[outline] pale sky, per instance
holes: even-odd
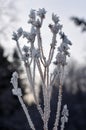
[[[18,8],[20,9],[20,13],[19,11],[18,14],[21,19],[18,24],[20,28],[20,26],[21,26],[26,29],[28,29],[28,23],[27,25],[28,17],[28,16],[30,9],[34,9],[38,10],[40,8],[45,8],[47,12],[45,21],[45,27],[43,27],[42,31],[44,39],[44,44],[45,48],[48,46],[46,45],[50,43],[49,38],[51,36],[49,31],[48,30],[48,24],[52,22],[51,17],[51,16],[53,12],[59,16],[60,18],[61,24],[63,24],[63,30],[71,41],[72,41],[73,44],[71,48],[71,57],[73,57],[80,62],[84,61],[86,56],[85,57],[86,53],[86,34],[82,34],[80,28],[76,27],[72,21],[70,19],[71,16],[77,16],[81,18],[85,18],[86,19],[85,13],[86,11],[86,0],[17,0],[21,2],[18,3],[17,9]],[[10,44],[12,45],[8,45],[11,49],[14,43]],[[45,44],[46,42],[47,44]]]

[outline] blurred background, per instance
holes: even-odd
[[[47,52],[46,49],[49,45],[51,38],[49,39],[47,38],[51,36],[47,26],[48,26],[48,24],[52,22],[51,19],[51,15],[53,12],[57,14],[60,18],[60,22],[63,26],[63,30],[66,34],[73,44],[70,50],[71,56],[68,61],[68,65],[66,71],[64,83],[63,87],[64,91],[63,96],[63,100],[62,105],[67,104],[68,106],[70,116],[69,117],[69,121],[66,125],[66,130],[86,130],[86,62],[85,64],[86,56],[86,18],[85,14],[86,10],[86,1],[84,0],[77,0],[79,1],[73,0],[72,1],[66,0],[35,0],[14,0],[0,0],[0,130],[30,130],[27,120],[25,116],[18,100],[17,97],[13,96],[11,91],[12,89],[12,85],[10,84],[10,80],[11,76],[14,71],[18,71],[20,79],[19,81],[19,85],[22,86],[23,93],[24,95],[24,99],[27,99],[26,105],[27,105],[29,111],[37,130],[42,130],[43,125],[37,110],[35,104],[31,102],[27,95],[28,95],[28,91],[25,91],[26,86],[27,86],[24,81],[24,74],[23,76],[24,71],[20,61],[16,47],[16,43],[12,40],[12,35],[13,31],[15,31],[20,27],[25,28],[23,29],[29,31],[29,27],[27,23],[28,19],[28,16],[30,9],[34,9],[38,10],[40,8],[45,8],[47,12],[45,21],[44,26],[42,30],[42,34],[43,38],[45,52]],[[58,96],[56,92],[57,88],[57,87],[53,86],[52,98],[51,103],[51,107],[52,111],[50,120],[49,121],[49,130],[52,130],[53,124],[55,117],[56,108],[57,96]],[[41,90],[40,88],[39,94],[40,102],[43,107],[42,101],[43,99]],[[28,102],[30,103],[28,106]],[[21,45],[22,47],[22,42]]]

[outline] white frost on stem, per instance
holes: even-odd
[[[26,105],[25,105],[21,96],[22,96],[22,93],[20,88],[18,88],[18,76],[17,72],[14,72],[11,79],[11,82],[14,88],[12,90],[13,94],[17,96],[20,102],[26,116],[29,124],[32,130],[35,130],[34,124],[33,123],[28,112]]]
[[[69,110],[68,112],[67,105],[64,105],[63,107],[61,120],[61,130],[64,130],[65,124],[67,121],[68,123]]]
[[[58,130],[59,123],[60,117],[61,108],[62,100],[62,87],[61,74],[61,66],[59,64],[58,68],[59,74],[59,88],[58,99],[57,108],[56,117],[53,130]]]
[[[51,97],[50,97],[53,86],[55,83],[56,82],[57,87],[59,83],[59,92],[58,97],[57,108],[56,117],[53,130],[57,130],[59,125],[60,115],[61,110],[62,94],[62,87],[63,83],[64,71],[65,65],[67,65],[67,56],[70,56],[69,49],[70,49],[69,46],[72,45],[71,41],[69,40],[62,30],[62,25],[60,25],[59,21],[60,21],[58,16],[53,13],[52,16],[52,18],[53,24],[49,24],[48,28],[49,27],[50,28],[52,35],[52,41],[51,41],[49,53],[48,58],[44,55],[43,44],[42,45],[43,40],[41,34],[41,27],[42,29],[44,18],[45,20],[46,10],[43,8],[37,11],[32,9],[31,10],[29,15],[29,19],[28,23],[31,24],[31,28],[30,32],[25,31],[24,32],[22,28],[19,28],[16,33],[15,31],[13,34],[13,38],[12,39],[16,41],[18,50],[20,54],[21,58],[24,62],[25,67],[27,75],[27,78],[30,84],[30,88],[33,94],[37,108],[40,114],[44,124],[44,130],[48,130],[48,124],[50,116],[50,105]],[[14,95],[17,95],[22,106],[32,129],[35,130],[34,125],[31,120],[26,107],[21,97],[22,95],[20,87],[19,89],[17,81],[18,77],[17,73],[14,73],[12,78],[11,81],[14,87],[13,91],[12,89]],[[38,69],[38,73],[39,73],[42,84],[42,88],[44,101],[44,110],[42,110],[41,106],[36,96],[35,88],[36,72],[36,68]],[[51,75],[50,70],[50,66],[52,62],[54,56],[54,52],[57,46],[57,35],[59,35],[61,39],[61,43],[59,47],[58,46],[58,51],[56,56],[56,60],[52,63],[56,66],[54,71]],[[23,49],[20,48],[20,44],[19,39],[22,38],[26,38],[28,46],[24,45]],[[67,119],[67,114],[61,118],[62,122],[61,129],[62,130],[64,129],[64,125],[66,121],[63,121],[63,119]],[[64,106],[64,109],[66,109],[66,106]],[[35,42],[37,42],[36,46],[35,43]]]

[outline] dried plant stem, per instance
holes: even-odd
[[[48,67],[50,65],[54,54],[54,52],[56,41],[56,34],[53,34],[53,36],[51,46],[49,53],[49,56],[47,64],[48,62]]]
[[[35,94],[34,85],[32,79],[31,71],[30,67],[28,63],[25,63],[25,66],[28,79],[30,83],[32,92],[33,92],[34,98],[37,104],[36,94],[35,96]]]
[[[41,107],[38,102],[34,89],[34,85],[32,80],[31,71],[29,63],[26,63],[24,60],[25,66],[25,67],[27,75],[28,80],[30,84],[30,87],[33,93],[34,98],[37,106],[37,110],[38,109],[40,114],[43,120],[43,112]],[[17,42],[17,46],[20,53],[21,57],[23,57],[19,44],[18,40]]]
[[[38,59],[36,59],[37,64],[40,75],[40,76],[42,80],[42,87],[44,100],[44,120],[43,118],[44,124],[44,129],[46,125],[46,112],[47,100],[47,96],[46,89],[45,80],[43,76],[43,74],[40,63]],[[45,73],[46,73],[46,72],[45,71]]]
[[[46,78],[45,74],[46,76],[46,68],[45,66],[44,77],[43,74],[40,63],[38,59],[36,59],[37,64],[40,75],[40,76],[42,80],[42,87],[44,100],[44,121],[43,119],[44,123],[44,129],[48,130],[48,107],[49,109],[48,105],[49,101],[48,103],[48,92],[47,89],[48,91],[47,86],[45,83],[46,81],[45,77]]]
[[[42,44],[42,40],[40,32],[40,29],[37,29],[37,33],[38,45],[39,49],[41,53],[41,57],[40,58],[43,65],[45,65],[46,61],[46,59],[44,55]]]
[[[27,64],[24,60],[26,70],[27,76],[31,86],[31,89],[33,93],[35,101],[37,102],[36,96],[35,93],[33,83],[32,81],[31,70],[28,62]],[[22,52],[19,45],[19,42],[17,40],[17,46],[20,53],[20,56],[23,57]]]
[[[22,99],[19,95],[18,98],[20,102],[26,116],[29,124],[32,130],[36,130],[32,121],[28,112],[27,108]]]
[[[61,125],[61,130],[64,130],[65,122],[63,121]]]
[[[29,64],[28,66],[26,65],[25,64],[26,68],[27,76],[30,83],[31,87],[34,97],[37,107],[37,108],[39,111],[42,118],[43,118],[43,112],[41,107],[38,102],[34,88],[33,81],[32,83],[32,78],[30,68]]]
[[[34,58],[33,61],[34,59],[33,64],[33,83],[35,86],[35,74],[36,66],[36,62]]]
[[[50,113],[50,83],[49,78],[50,80],[49,70],[49,66],[47,66],[47,92],[48,104],[48,119],[49,121]]]
[[[22,52],[20,48],[18,40],[17,41],[17,47],[19,51],[19,53],[22,59],[22,56],[23,58]]]
[[[44,106],[44,116],[45,116],[45,120],[44,120],[44,129],[48,130],[48,121],[49,121],[49,117],[50,117],[50,97],[49,97],[49,66],[46,66],[46,68],[45,68],[45,73],[44,73],[45,75],[44,75],[46,79],[45,81],[46,82],[45,94],[46,94],[46,97],[44,101],[45,101],[44,104],[46,105]],[[45,76],[46,75],[46,76]]]
[[[62,87],[61,82],[59,86],[59,91],[58,100],[57,109],[56,118],[53,130],[57,130],[58,128],[60,116],[61,107],[62,97]]]

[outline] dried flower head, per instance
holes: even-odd
[[[72,45],[71,41],[68,39],[64,32],[61,31],[59,34],[60,34],[61,38],[63,41],[64,42],[70,45]]]
[[[62,25],[58,24],[59,25],[55,25],[49,24],[49,27],[52,33],[56,34],[62,29]]]
[[[58,46],[58,50],[61,52],[65,52],[69,49],[70,49],[67,43],[62,42],[60,46],[59,48]]]
[[[37,15],[41,18],[43,18],[41,19],[45,18],[46,11],[43,7],[41,10],[40,8],[38,12],[37,10]]]
[[[67,105],[64,105],[62,112],[62,116],[61,121],[64,122],[68,122],[68,118],[69,114],[67,107]]]
[[[20,88],[18,88],[18,73],[16,72],[15,71],[12,75],[11,82],[14,88],[12,90],[13,94],[18,96],[22,96],[22,93]]]
[[[13,32],[13,34],[12,37],[13,35],[12,39],[16,41],[21,37],[23,33],[23,29],[21,27],[17,30],[17,34],[16,32]]]
[[[53,13],[52,15],[52,19],[55,24],[56,24],[60,21],[58,16]]]
[[[29,41],[27,42],[31,42],[31,43],[35,41],[36,32],[35,29],[32,29],[30,33],[29,33],[25,31],[23,33],[23,38],[25,38]]]
[[[14,88],[17,88],[18,86],[18,74],[19,73],[15,72],[12,74],[11,83],[13,84]]]
[[[37,19],[33,24],[36,28],[40,28],[41,27],[41,23],[39,19]]]
[[[59,52],[56,57],[56,62],[55,62],[57,65],[60,64],[63,66],[67,64],[66,61],[66,55],[63,54]]]
[[[17,96],[22,96],[22,92],[20,88],[16,88],[18,89],[12,89],[12,93]]]
[[[24,45],[22,50],[26,53],[28,53],[29,49],[29,47],[25,45]]]
[[[36,17],[35,10],[31,9],[30,12],[29,17],[33,20],[35,20]]]
[[[18,40],[17,34],[14,32],[13,31],[12,39],[16,41]]]
[[[32,57],[37,58],[41,57],[40,56],[40,50],[38,49],[34,49],[36,48],[32,49]]]

